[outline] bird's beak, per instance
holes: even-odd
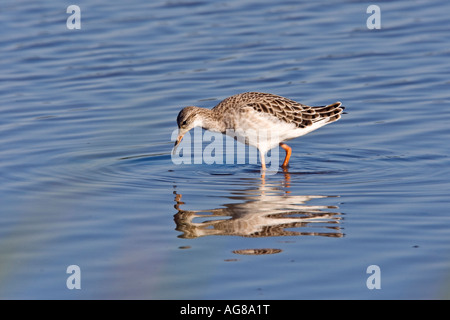
[[[174,147],[177,147],[180,143],[182,141],[183,135],[179,135],[177,138],[177,140],[175,142]]]
[[[177,140],[175,142],[172,152],[173,156],[175,154],[177,147],[180,143],[182,141],[183,135],[178,135]]]

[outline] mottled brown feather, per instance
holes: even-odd
[[[250,107],[259,112],[272,115],[276,117],[280,120],[289,123],[293,123],[300,128],[304,128],[313,125],[316,121],[327,120],[327,123],[337,121],[345,108],[338,102],[329,105],[314,107],[305,105],[284,97],[268,93],[252,92],[246,92],[229,97],[220,102],[213,110],[219,113],[225,113],[231,106],[236,109]]]

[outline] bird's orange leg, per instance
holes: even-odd
[[[265,155],[261,152],[260,151],[260,156],[261,166],[262,170],[266,170],[265,157]]]
[[[292,153],[292,148],[287,145],[283,143],[279,143],[280,147],[286,151],[286,155],[284,161],[282,165],[282,167],[286,168],[289,162],[290,158],[290,157]]]

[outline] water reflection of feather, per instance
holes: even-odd
[[[307,205],[306,203],[315,199],[331,198],[336,196],[306,195],[296,196],[283,189],[281,185],[267,184],[263,181],[251,188],[244,190],[237,190],[227,198],[241,201],[227,204],[218,204],[224,207],[207,210],[182,210],[182,195],[174,192],[177,212],[174,217],[176,229],[183,233],[178,237],[185,238],[193,238],[212,235],[230,235],[246,237],[302,236],[307,235],[334,237],[343,237],[344,235],[341,231],[342,214],[338,212],[332,212],[331,209],[338,209],[338,206],[320,205]]]

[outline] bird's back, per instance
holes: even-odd
[[[245,111],[244,109],[251,109],[265,116],[272,116],[280,121],[294,125],[298,128],[303,128],[314,127],[319,123],[327,124],[338,120],[343,112],[344,108],[340,102],[337,102],[329,105],[316,107],[308,106],[287,98],[273,94],[257,92],[246,92],[226,98],[213,108],[214,112],[225,118],[231,115],[234,117],[238,114]]]

